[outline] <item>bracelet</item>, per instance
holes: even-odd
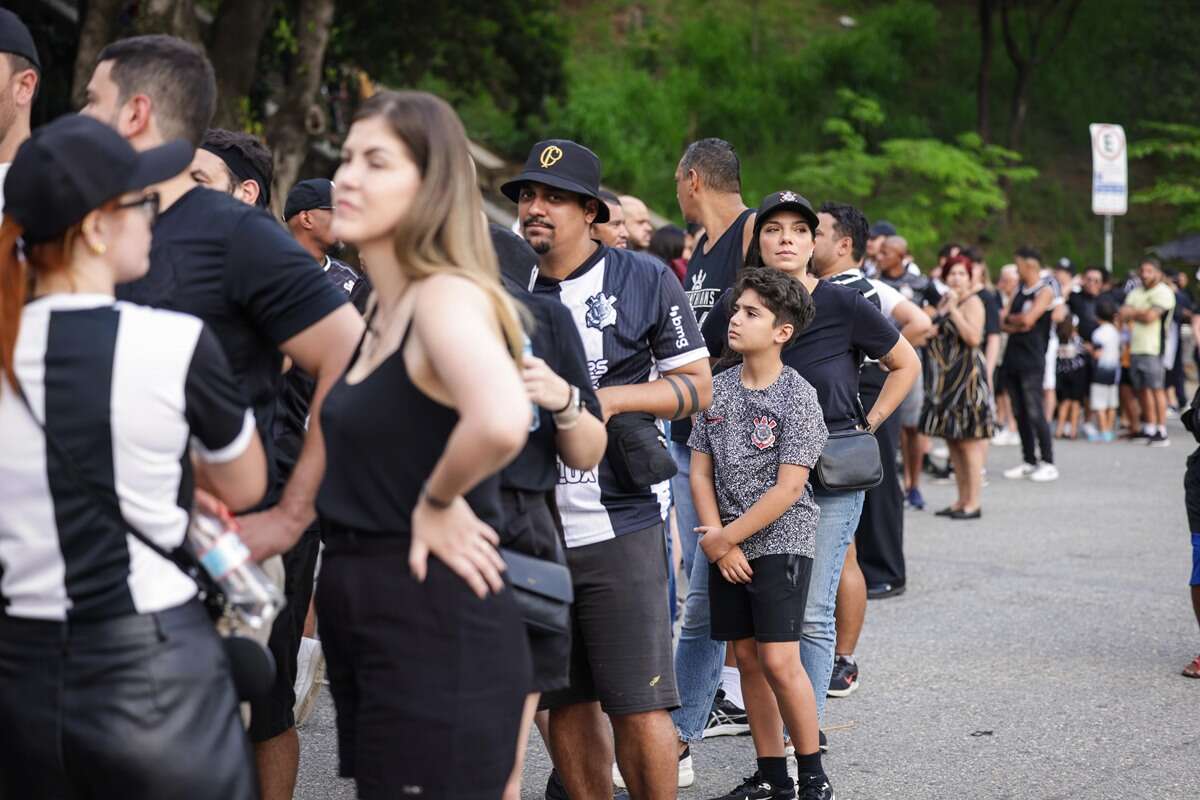
[[[419,499],[427,503],[436,510],[445,510],[451,507],[453,501],[444,501],[433,496],[428,490],[427,484],[424,484],[420,493]]]
[[[554,416],[555,427],[559,432],[572,430],[577,425],[583,413],[575,406],[572,412],[570,408],[562,412],[556,413]],[[563,415],[567,415],[564,420]]]
[[[569,410],[572,406],[576,404],[576,392],[574,387],[568,384],[568,399],[564,407],[556,411],[552,412],[555,415],[561,414]]]

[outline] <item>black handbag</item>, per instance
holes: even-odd
[[[851,491],[872,489],[879,485],[883,478],[883,468],[878,442],[874,434],[863,428],[829,433],[826,444],[814,468],[812,477],[815,484],[828,491]],[[860,403],[856,405],[864,428],[867,423]]]
[[[227,609],[226,599],[220,588],[191,552],[182,545],[171,552],[166,550],[127,521],[117,507],[103,497],[85,477],[70,452],[52,436],[38,417],[22,388],[18,384],[15,391],[31,417],[42,430],[48,446],[55,452],[79,487],[122,529],[127,531],[157,555],[173,564],[196,583],[199,591],[198,598],[216,624]],[[253,639],[232,634],[220,636],[229,663],[231,675],[239,700],[246,701],[264,694],[272,685],[275,677],[276,663],[270,651]]]
[[[573,600],[573,587],[569,570],[564,564],[541,559],[507,548],[500,548],[500,554],[505,562],[510,583],[514,591],[514,597],[525,625],[533,631],[549,634],[563,634],[570,631],[570,607]]]
[[[607,423],[608,439],[606,458],[620,486],[631,493],[643,492],[653,485],[669,479],[677,474],[678,469],[669,451],[666,439],[652,414],[645,412],[628,412],[613,416]]]

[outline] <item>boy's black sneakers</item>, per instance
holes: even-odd
[[[750,730],[746,711],[726,698],[723,690],[718,689],[709,717],[702,735],[703,739],[718,736],[737,736],[749,734]]]
[[[785,785],[775,785],[763,778],[757,770],[753,775],[747,778],[737,787],[727,794],[711,800],[797,800],[793,782],[789,779]]]
[[[835,800],[835,796],[827,777],[823,775],[800,775],[797,780],[797,792],[794,796],[799,800]]]

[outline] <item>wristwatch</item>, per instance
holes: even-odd
[[[582,413],[583,407],[582,396],[579,387],[570,386],[569,399],[567,405],[561,410],[554,412],[553,417],[557,430],[569,430],[576,425]]]

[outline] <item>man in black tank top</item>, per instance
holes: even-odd
[[[1053,461],[1052,441],[1048,422],[1045,415],[1042,382],[1051,324],[1051,307],[1054,300],[1054,289],[1041,276],[1041,256],[1035,249],[1026,246],[1018,249],[1015,255],[1020,277],[1020,284],[1002,321],[1002,327],[1009,337],[1001,369],[1004,373],[1022,446],[1023,463],[1005,472],[1005,478],[1016,479],[1026,478],[1040,482],[1054,480],[1059,476]],[[1040,465],[1037,456],[1040,449]]]

